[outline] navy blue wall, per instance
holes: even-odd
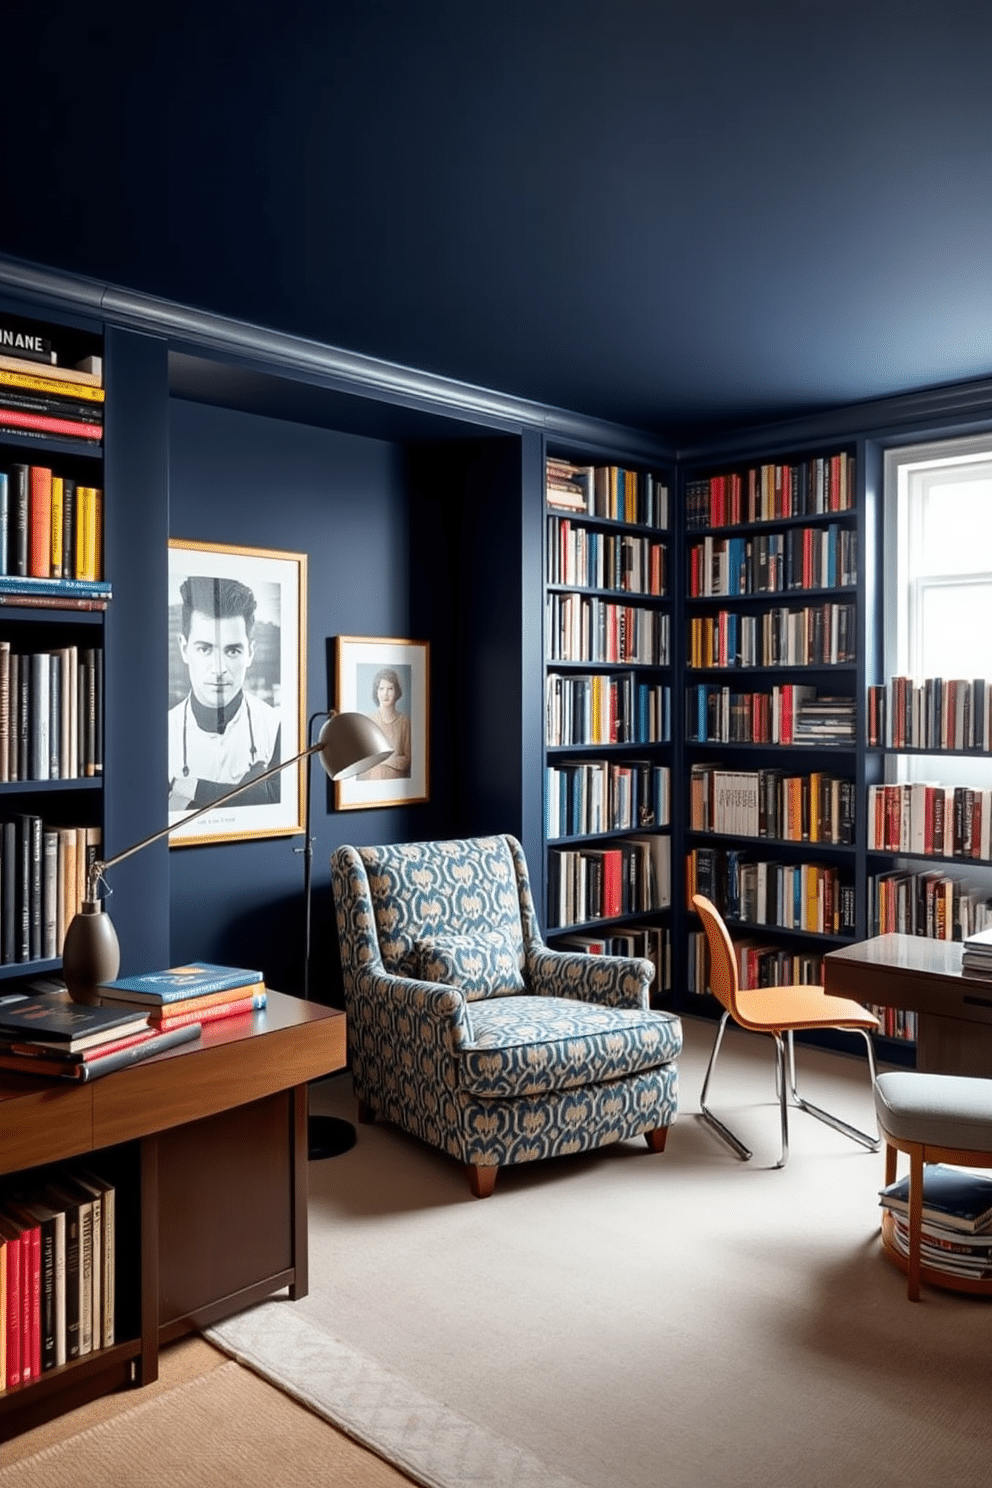
[[[307,716],[334,703],[332,638],[340,634],[431,639],[410,628],[426,621],[439,635],[431,678],[433,724],[446,713],[447,682],[443,640],[453,622],[445,593],[410,555],[410,514],[414,491],[406,447],[288,422],[173,399],[170,405],[170,537],[308,553]],[[260,966],[271,986],[297,993],[302,990],[304,933],[302,835],[290,837],[175,848],[170,851],[172,962],[200,958]],[[311,993],[317,1000],[340,1001],[328,863],[330,851],[341,842],[394,841],[447,834],[451,827],[451,787],[442,740],[435,741],[430,805],[333,813],[333,788],[313,766],[313,918]],[[444,575],[451,524],[439,519],[433,551],[436,578]]]

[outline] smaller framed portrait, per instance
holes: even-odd
[[[307,554],[175,540],[169,541],[169,678],[168,749],[170,846],[177,846],[293,834],[303,830],[303,779],[299,765],[260,779],[281,762],[292,761],[304,747]],[[185,817],[240,787],[240,795],[184,824]]]
[[[375,721],[393,747],[393,754],[384,762],[359,775],[335,782],[335,802],[337,810],[358,809],[427,802],[429,795],[429,643],[396,639],[342,636],[336,637],[336,710],[366,713]]]

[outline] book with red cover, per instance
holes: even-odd
[[[0,1212],[0,1237],[5,1245],[7,1259],[6,1296],[0,1300],[6,1311],[6,1377],[8,1389],[20,1385],[22,1377],[22,1310],[21,1306],[22,1238],[22,1228]]]
[[[21,1229],[21,1383],[40,1378],[42,1367],[42,1247],[41,1222],[20,1204],[11,1202],[4,1213]]]
[[[47,466],[31,465],[29,476],[28,539],[28,576],[51,578],[51,524],[53,471]]]
[[[21,432],[72,438],[79,438],[94,442],[102,440],[102,424],[86,422],[18,409],[0,408],[0,427],[14,428]]]
[[[155,1026],[164,1032],[194,1023],[205,1023],[253,1012],[266,1006],[267,994],[264,986],[246,990],[250,995],[202,1007],[198,1003],[185,1011],[176,1011],[176,1005],[158,1015],[155,1020]]]

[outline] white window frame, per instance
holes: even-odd
[[[922,520],[921,504],[912,501],[914,484],[944,483],[949,467],[992,465],[992,433],[890,448],[884,458],[884,517],[885,549],[883,583],[883,682],[897,675],[910,675],[922,681],[922,601],[925,591],[941,587],[962,587],[979,584],[992,585],[992,571],[985,570],[951,574],[929,573],[913,579],[908,576],[913,526]],[[925,778],[934,766],[929,756],[889,759],[886,774],[889,779]],[[968,761],[953,759],[942,761],[940,775],[950,783],[966,783]],[[992,677],[992,653],[988,674]],[[953,779],[961,773],[961,782]]]

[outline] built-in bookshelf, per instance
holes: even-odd
[[[732,932],[742,987],[822,981],[823,954],[858,935],[857,871],[860,605],[862,565],[857,465],[853,448],[745,461],[735,468],[687,475],[683,490],[685,595],[682,637],[683,726],[685,980],[690,1003],[709,999],[707,941],[690,908],[694,891],[715,901]]]
[[[62,1164],[34,1171],[27,1182],[0,1184],[0,1251],[5,1259],[0,1271],[5,1281],[6,1349],[0,1364],[0,1394],[32,1384],[50,1371],[114,1346],[116,1334],[116,1188],[107,1178],[83,1165]]]
[[[99,332],[12,316],[1,317],[4,334],[0,368],[0,979],[57,968],[65,931],[84,892],[87,864],[98,852],[103,826],[104,690],[105,620],[112,590],[104,571],[103,342]]]
[[[671,986],[671,895],[672,651],[671,552],[668,478],[658,472],[548,454],[545,469],[545,778],[544,782],[546,921],[552,943],[593,954],[633,954],[647,957],[655,965],[653,1000],[662,1001]]]

